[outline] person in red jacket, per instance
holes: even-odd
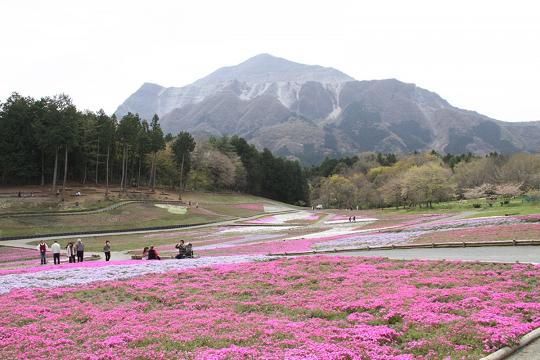
[[[148,251],[148,260],[160,260],[160,258],[156,249],[154,249],[154,246],[150,246],[150,249]]]
[[[42,240],[38,245],[37,248],[40,253],[41,265],[43,265],[47,263],[46,259],[46,255],[48,248],[47,244]]]

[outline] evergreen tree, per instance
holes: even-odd
[[[196,143],[191,135],[187,132],[180,132],[176,138],[172,145],[172,149],[174,156],[175,161],[177,165],[180,169],[180,180],[179,199],[181,199],[181,194],[185,185],[185,180],[191,168],[191,153],[195,148]]]

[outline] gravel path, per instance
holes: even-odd
[[[522,349],[511,355],[506,359],[510,360],[539,360],[540,358],[540,340],[539,338]]]
[[[381,250],[359,251],[343,252],[327,255],[343,255],[356,256],[379,257],[386,257],[394,259],[417,259],[440,260],[444,259],[449,260],[483,261],[490,262],[515,262],[540,263],[540,246],[492,246],[488,247],[446,248],[393,249],[395,250]]]

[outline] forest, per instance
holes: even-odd
[[[307,172],[310,179],[310,190],[311,202],[337,208],[355,208],[402,207],[406,208],[423,207],[431,207],[435,203],[453,200],[484,198],[492,204],[497,201],[504,203],[509,199],[524,194],[530,199],[538,199],[540,195],[540,154],[519,153],[508,155],[492,153],[481,156],[469,153],[457,155],[448,154],[442,155],[432,150],[430,153],[416,153],[405,155],[366,153],[339,159],[325,159],[320,165],[311,167]]]
[[[430,207],[435,203],[457,199],[485,198],[489,199],[514,197],[523,194],[538,198],[540,187],[540,155],[522,153],[507,155],[493,153],[481,156],[469,153],[457,155],[436,153],[386,154],[367,152],[335,159],[326,158],[320,165],[303,168],[298,161],[274,156],[268,149],[260,150],[239,136],[196,138],[184,130],[175,136],[163,133],[156,114],[149,120],[140,118],[138,114],[128,113],[120,119],[108,115],[102,110],[95,112],[78,110],[67,95],[60,95],[36,99],[15,93],[0,105],[0,184],[5,185],[42,185],[62,196],[67,182],[89,185],[114,186],[123,191],[147,186],[153,192],[157,187],[178,190],[243,192],[298,205],[320,204],[331,208]]]
[[[181,132],[175,136],[163,133],[157,114],[150,119],[142,119],[136,114],[129,113],[119,119],[102,111],[79,111],[67,95],[60,95],[35,99],[14,93],[0,105],[0,185],[42,185],[63,196],[67,183],[105,186],[108,192],[110,186],[119,187],[123,191],[144,186],[154,191],[156,187],[203,191],[233,191],[244,192],[294,204],[305,205],[309,202],[308,185],[306,176],[299,162],[276,157],[267,149],[260,151],[240,137],[195,139],[188,132]]]

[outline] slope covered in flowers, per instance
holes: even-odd
[[[198,359],[246,359],[253,358],[314,359],[475,359],[502,346],[513,343],[521,335],[540,325],[540,294],[538,290],[540,267],[532,265],[413,261],[398,261],[344,257],[307,257],[274,261],[224,265],[147,275],[127,280],[102,282],[76,287],[41,290],[20,289],[0,296],[0,358],[4,358],[153,359],[191,358]]]
[[[0,246],[0,263],[6,263],[31,259],[39,258],[39,252],[34,249],[25,249],[9,247],[4,246]]]

